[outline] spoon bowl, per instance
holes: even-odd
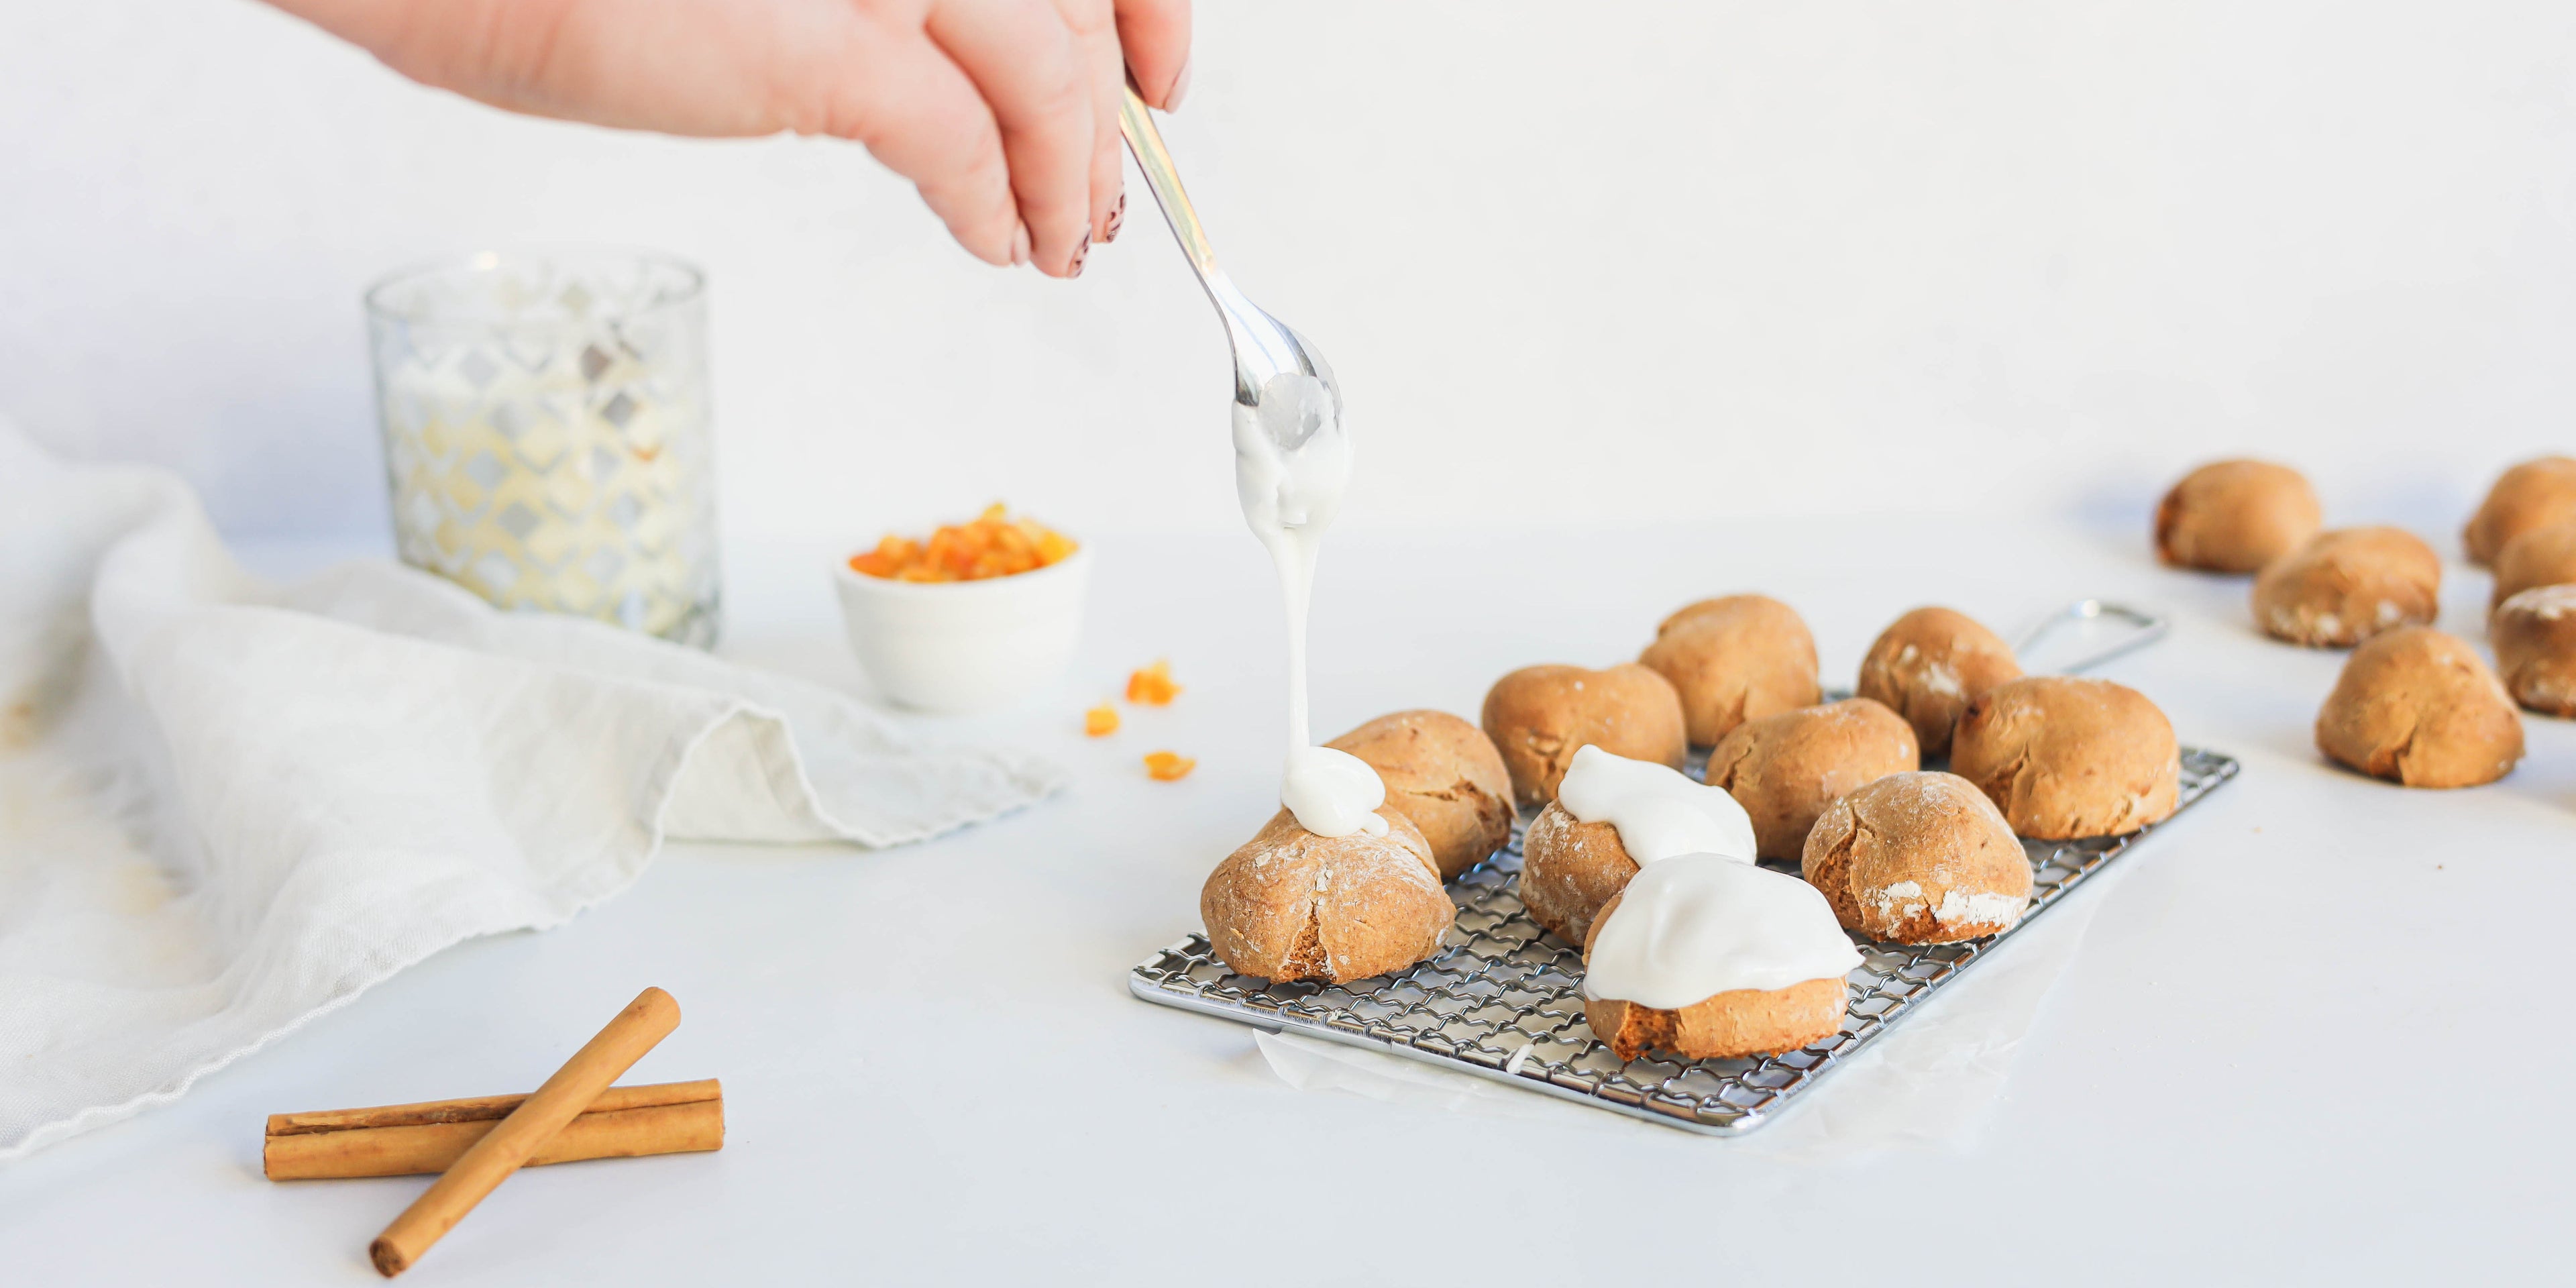
[[[1312,344],[1245,296],[1219,265],[1205,231],[1181,183],[1174,164],[1145,103],[1130,88],[1120,106],[1122,134],[1175,237],[1224,324],[1233,356],[1237,433],[1252,424],[1283,453],[1300,452],[1317,433],[1340,434],[1343,404],[1332,370]]]

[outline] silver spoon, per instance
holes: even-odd
[[[1219,266],[1204,229],[1185,192],[1171,158],[1145,103],[1131,88],[1123,93],[1121,131],[1178,243],[1217,310],[1226,329],[1235,367],[1237,404],[1253,412],[1283,450],[1294,451],[1319,429],[1339,425],[1343,406],[1337,382],[1320,353],[1292,329],[1250,301]]]

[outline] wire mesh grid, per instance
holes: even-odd
[[[2023,841],[2035,877],[2033,905],[2018,924],[1998,935],[1955,944],[1891,946],[1853,938],[1864,962],[1847,976],[1851,1000],[1841,1032],[1821,1043],[1773,1057],[1692,1062],[1648,1057],[1623,1062],[1592,1034],[1584,1018],[1579,949],[1548,934],[1526,915],[1518,896],[1523,826],[1516,824],[1508,847],[1448,884],[1458,914],[1438,956],[1401,972],[1338,985],[1304,982],[1273,984],[1229,972],[1198,933],[1155,954],[1131,972],[1130,990],[1145,1000],[1256,1025],[1398,1054],[1676,1127],[1716,1135],[1742,1135],[1768,1122],[1834,1069],[2153,830],[2070,842]],[[2219,753],[2186,747],[2182,752],[2178,814],[2239,772],[2238,761]]]

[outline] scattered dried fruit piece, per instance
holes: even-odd
[[[1084,732],[1090,737],[1102,737],[1118,731],[1121,721],[1118,712],[1105,703],[1086,710],[1084,717]]]
[[[1171,679],[1169,659],[1162,659],[1131,673],[1125,692],[1126,701],[1135,704],[1160,706],[1167,705],[1183,690]]]
[[[1077,550],[1077,543],[1027,517],[1010,518],[1004,505],[997,502],[968,524],[941,526],[922,542],[890,533],[872,550],[852,556],[848,565],[859,574],[910,582],[949,582],[985,579],[1031,571],[1057,563]]]
[[[1168,750],[1151,752],[1143,758],[1149,776],[1157,781],[1177,781],[1190,773],[1197,763],[1195,759],[1181,756]]]

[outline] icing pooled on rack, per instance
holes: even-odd
[[[1308,719],[1306,640],[1311,589],[1322,535],[1337,514],[1351,473],[1351,451],[1331,388],[1319,377],[1296,371],[1271,377],[1262,391],[1260,409],[1234,405],[1233,427],[1238,495],[1247,524],[1271,555],[1280,579],[1288,626],[1289,741],[1280,801],[1307,831],[1326,837],[1386,833],[1388,823],[1375,812],[1385,801],[1385,787],[1373,768],[1346,752],[1314,745]]]
[[[1675,1011],[1731,990],[1781,990],[1811,980],[1842,977],[1862,961],[1822,893],[1804,881],[1719,854],[1682,854],[1644,865],[1594,932],[1583,987],[1587,999],[1624,1001]]]
[[[1631,860],[1641,865],[1684,854],[1717,854],[1752,864],[1758,851],[1750,816],[1726,789],[1700,784],[1664,764],[1621,757],[1587,744],[1577,750],[1558,790],[1557,803],[1580,823],[1610,823]]]

